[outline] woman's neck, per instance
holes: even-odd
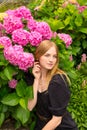
[[[44,69],[41,69],[41,79],[46,79],[48,71]]]

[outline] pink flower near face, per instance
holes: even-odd
[[[35,31],[31,31],[29,35],[29,41],[32,46],[38,46],[42,40],[42,36],[39,32]]]
[[[17,81],[18,80],[13,79],[8,82],[9,87],[14,89],[15,87],[16,89]]]
[[[43,41],[44,40],[47,40],[48,38],[48,40],[52,38],[52,32],[49,25],[45,22],[38,22],[36,23],[36,27],[35,31],[39,32],[42,36]]]
[[[65,45],[66,43],[66,48],[68,48],[72,43],[72,39],[69,34],[59,33],[58,34],[59,38],[64,41]]]

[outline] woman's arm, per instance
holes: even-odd
[[[34,77],[33,90],[34,98],[28,101],[28,108],[31,112],[32,110],[35,106],[37,102],[37,95],[39,83],[39,80],[41,75],[39,62],[35,62],[34,65],[32,72],[35,78]]]
[[[38,79],[34,79],[33,90],[34,98],[28,101],[28,108],[31,112],[32,110],[35,106],[37,102],[37,95],[38,85],[38,81],[39,83]]]
[[[42,130],[55,130],[56,127],[60,125],[62,118],[62,116],[56,117],[58,116],[53,116],[51,120],[44,126]]]

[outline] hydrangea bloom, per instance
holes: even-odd
[[[16,89],[17,84],[17,80],[13,79],[8,82],[9,87],[14,89],[15,87]]]
[[[34,58],[32,53],[30,53],[24,52],[23,54],[22,52],[21,58],[18,62],[18,64],[19,68],[25,71],[27,71],[27,69],[33,66],[34,62]]]
[[[38,22],[36,23],[36,27],[35,31],[40,32],[38,33],[42,34],[42,38],[43,40],[50,39],[51,39],[52,35],[52,32],[49,26],[46,22]]]
[[[12,42],[9,37],[5,36],[1,37],[0,38],[0,44],[4,46],[5,47],[11,46],[12,44]]]
[[[18,65],[18,60],[20,59],[23,52],[23,50],[22,46],[18,45],[13,45],[15,46],[10,46],[6,48],[4,48],[4,55],[7,61],[8,60],[11,64],[15,65]]]
[[[14,15],[14,11],[16,10],[10,10],[10,9],[6,11],[7,15],[10,15],[8,16],[13,15]]]
[[[30,10],[24,6],[22,6],[14,10],[14,16],[21,18],[23,18],[27,20],[30,20],[28,19],[32,18],[32,16]]]
[[[31,31],[29,38],[30,44],[33,46],[38,46],[42,40],[42,36],[39,32],[35,31]]]
[[[7,60],[12,64],[19,67],[19,68],[23,70],[27,70],[28,68],[33,66],[34,60],[33,54],[29,53],[23,51],[23,49],[21,45],[16,45],[12,46],[7,47],[9,48],[4,48],[4,55],[6,59]]]
[[[21,28],[23,28],[23,25],[21,19],[12,15],[8,16],[7,15],[4,19],[4,21],[3,25],[6,30],[6,32],[11,34],[14,30]]]
[[[36,28],[36,21],[33,19],[29,19],[27,23],[27,26],[30,31],[34,31]]]
[[[79,6],[78,9],[80,13],[84,11],[87,7],[87,6]]]
[[[18,29],[12,32],[12,39],[14,43],[18,43],[19,45],[26,46],[29,41],[29,32],[26,30],[20,29]]]
[[[1,41],[1,45],[5,46],[4,49],[4,55],[6,59],[7,60],[12,64],[19,67],[19,69],[26,70],[30,67],[32,67],[34,60],[34,56],[33,56],[31,47],[33,46],[37,47],[43,39],[44,40],[51,39],[52,37],[52,32],[49,25],[45,22],[38,22],[33,18],[29,9],[24,6],[22,6],[18,8],[13,10],[9,10],[5,12],[7,14],[3,20],[3,26],[5,30],[6,35],[7,35],[5,39],[4,37],[0,39]],[[31,51],[30,53],[29,53],[25,51],[29,51],[27,50]]]
[[[64,44],[65,42],[67,49],[72,43],[72,39],[69,34],[59,33],[58,34],[59,38],[64,41]]]

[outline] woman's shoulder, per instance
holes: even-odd
[[[62,80],[66,80],[66,76],[67,75],[58,73],[54,75],[53,74],[52,80],[55,81],[53,80],[57,81]]]
[[[69,84],[67,80],[67,78],[65,74],[60,74],[58,73],[54,75],[53,76],[50,82],[51,83],[53,84],[56,83],[62,86],[63,86],[64,89],[64,86],[67,87],[69,86]]]

